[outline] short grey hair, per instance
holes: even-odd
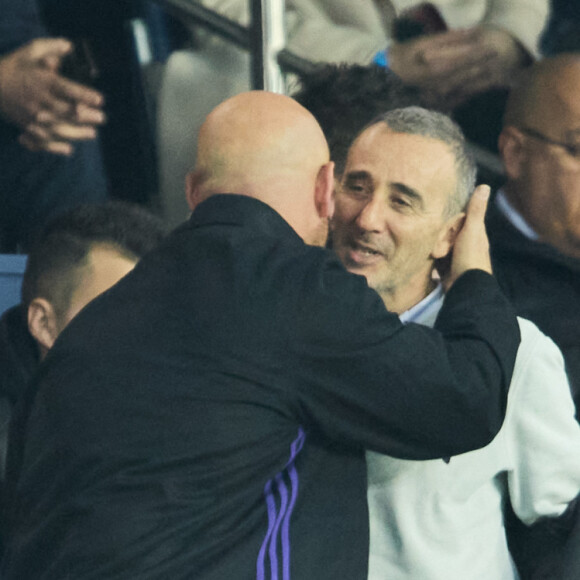
[[[438,112],[414,106],[391,110],[374,119],[367,127],[368,128],[382,122],[395,132],[428,137],[442,142],[449,146],[455,158],[457,181],[456,191],[450,197],[446,209],[447,216],[452,216],[464,210],[473,192],[476,182],[477,168],[474,157],[468,149],[466,140],[459,126],[446,115]]]

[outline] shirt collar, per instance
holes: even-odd
[[[404,312],[399,317],[402,323],[412,322],[419,323],[432,327],[443,302],[444,294],[442,285],[439,283],[431,293],[418,303],[411,308]]]
[[[539,236],[507,199],[504,191],[500,188],[495,197],[495,202],[498,209],[515,228],[527,238],[534,241],[538,240]]]

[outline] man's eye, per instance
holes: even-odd
[[[396,207],[403,208],[409,208],[412,206],[406,198],[397,196],[393,196],[391,199],[391,203]]]
[[[365,186],[361,184],[355,183],[348,183],[345,189],[350,193],[356,195],[366,195],[368,188]]]

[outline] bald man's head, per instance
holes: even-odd
[[[329,162],[328,147],[322,131],[313,116],[291,98],[261,90],[240,94],[220,104],[208,116],[199,133],[196,166],[187,179],[187,197],[191,208],[212,195],[220,193],[241,194],[261,200],[280,213],[308,243],[324,243],[319,238],[331,213],[332,166]]]
[[[580,55],[564,54],[542,60],[527,70],[511,93],[506,110],[503,129],[499,144],[508,179],[505,187],[506,195],[522,216],[542,240],[568,255],[580,257],[580,97]]]
[[[566,116],[562,120],[562,114],[577,108],[578,92],[580,85],[580,55],[574,54],[562,54],[555,57],[541,60],[531,67],[524,70],[518,82],[511,92],[508,101],[504,118],[504,126],[527,126],[534,122],[538,128],[558,126],[567,122]]]

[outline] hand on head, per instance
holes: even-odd
[[[489,249],[489,244],[486,232],[484,220],[490,193],[490,188],[486,185],[481,185],[476,188],[470,200],[462,227],[457,235],[447,269],[443,268],[441,263],[437,266],[445,287],[447,291],[457,279],[469,269],[479,269],[491,274],[492,270]]]
[[[72,153],[75,141],[92,139],[96,137],[96,128],[106,120],[102,110],[103,98],[99,92],[64,77],[58,72],[63,59],[72,49],[71,43],[67,40],[46,38],[36,40],[0,59],[0,114],[23,130],[20,141],[23,145],[32,150],[44,150],[54,153],[68,155]]]

